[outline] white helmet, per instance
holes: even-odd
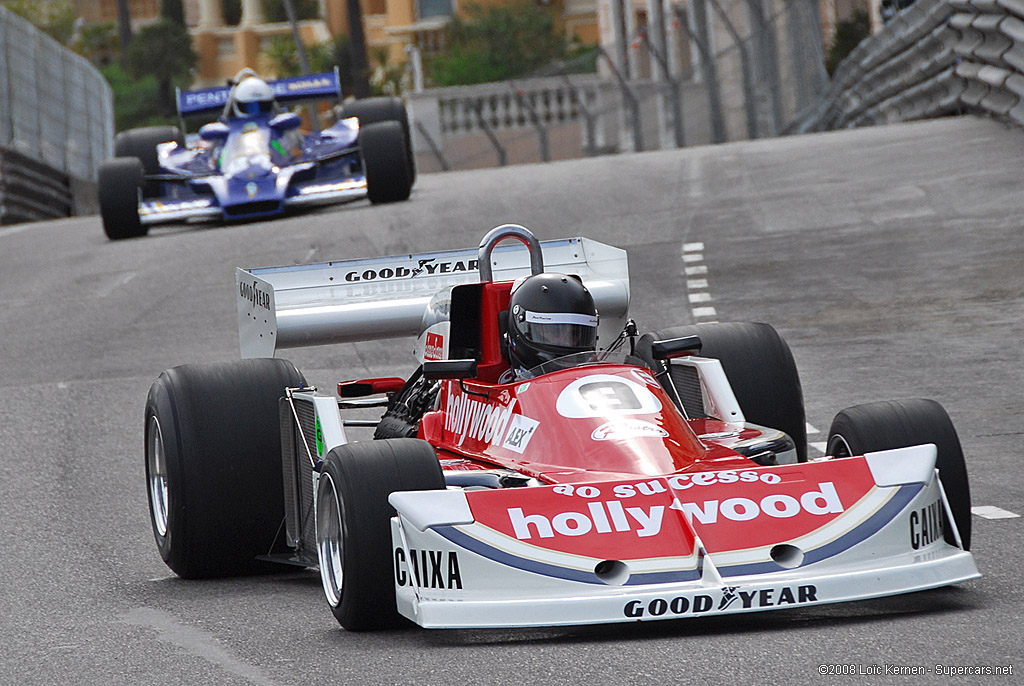
[[[239,117],[255,116],[259,114],[266,114],[272,112],[274,108],[275,100],[273,91],[267,83],[259,78],[251,77],[245,79],[235,87],[233,97],[234,114]]]

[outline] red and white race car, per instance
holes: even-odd
[[[629,285],[625,251],[582,238],[539,242],[525,228],[508,224],[489,232],[478,249],[237,271],[241,347],[244,361],[169,369],[152,386],[146,408],[146,468],[154,533],[162,557],[175,573],[188,578],[242,574],[291,565],[319,568],[328,602],[339,623],[352,631],[391,626],[406,618],[424,627],[501,627],[622,622],[760,611],[871,598],[943,586],[978,577],[970,546],[970,495],[960,442],[946,412],[934,401],[917,399],[861,405],[839,412],[828,435],[828,457],[808,461],[801,385],[789,348],[770,325],[744,323],[706,324],[641,335],[628,317]],[[572,275],[585,284],[600,315],[598,346],[512,375],[506,342],[514,279],[549,272]],[[420,365],[411,377],[339,382],[336,395],[311,388],[291,363],[272,356],[285,347],[417,335]],[[374,440],[351,441],[356,427],[374,428]],[[383,417],[366,418],[370,407],[383,408]]]

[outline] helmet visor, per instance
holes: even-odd
[[[539,345],[578,349],[592,349],[596,346],[598,321],[598,316],[573,313],[542,313],[527,311],[522,327],[525,338],[531,342]]]
[[[261,114],[267,114],[272,110],[273,103],[269,101],[251,101],[249,102],[241,102],[237,103],[238,110],[242,116],[255,116]]]

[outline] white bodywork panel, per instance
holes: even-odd
[[[399,514],[391,520],[397,607],[401,614],[426,628],[516,627],[642,621],[753,612],[882,597],[944,586],[980,577],[971,553],[946,542],[938,530],[914,543],[908,536],[908,519],[946,500],[934,463],[934,446],[925,445],[871,454],[866,458],[875,484],[861,502],[849,504],[847,513],[808,535],[781,546],[795,551],[789,559],[755,548],[737,552],[707,553],[698,536],[693,555],[650,559],[630,559],[628,549],[620,561],[559,553],[497,534],[474,520],[464,493],[424,491],[394,494],[389,500]],[[688,578],[657,583],[644,581],[644,575],[661,569],[693,570]],[[812,552],[816,546],[829,546],[833,550],[825,557],[805,558],[801,548]],[[827,462],[806,467],[825,474]],[[888,467],[906,459],[912,465],[908,468]],[[863,528],[874,517],[878,523]]]

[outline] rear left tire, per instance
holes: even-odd
[[[751,423],[784,431],[795,443],[798,462],[807,461],[806,422],[802,388],[794,358],[786,342],[771,325],[764,323],[726,322],[674,327],[653,334],[660,341],[697,334],[701,341],[700,356],[719,359],[746,420]],[[677,385],[683,383],[680,369],[672,369],[672,378]]]
[[[411,182],[405,150],[405,138],[399,122],[385,121],[359,128],[359,143],[367,184],[368,197],[373,204],[387,203],[407,200],[411,192]]]
[[[415,157],[412,148],[412,139],[407,109],[403,101],[396,97],[373,97],[360,100],[345,105],[342,111],[342,117],[357,117],[360,123],[360,127],[384,121],[396,121],[401,125],[405,139],[405,147],[408,166],[410,187],[414,184],[416,176]]]

